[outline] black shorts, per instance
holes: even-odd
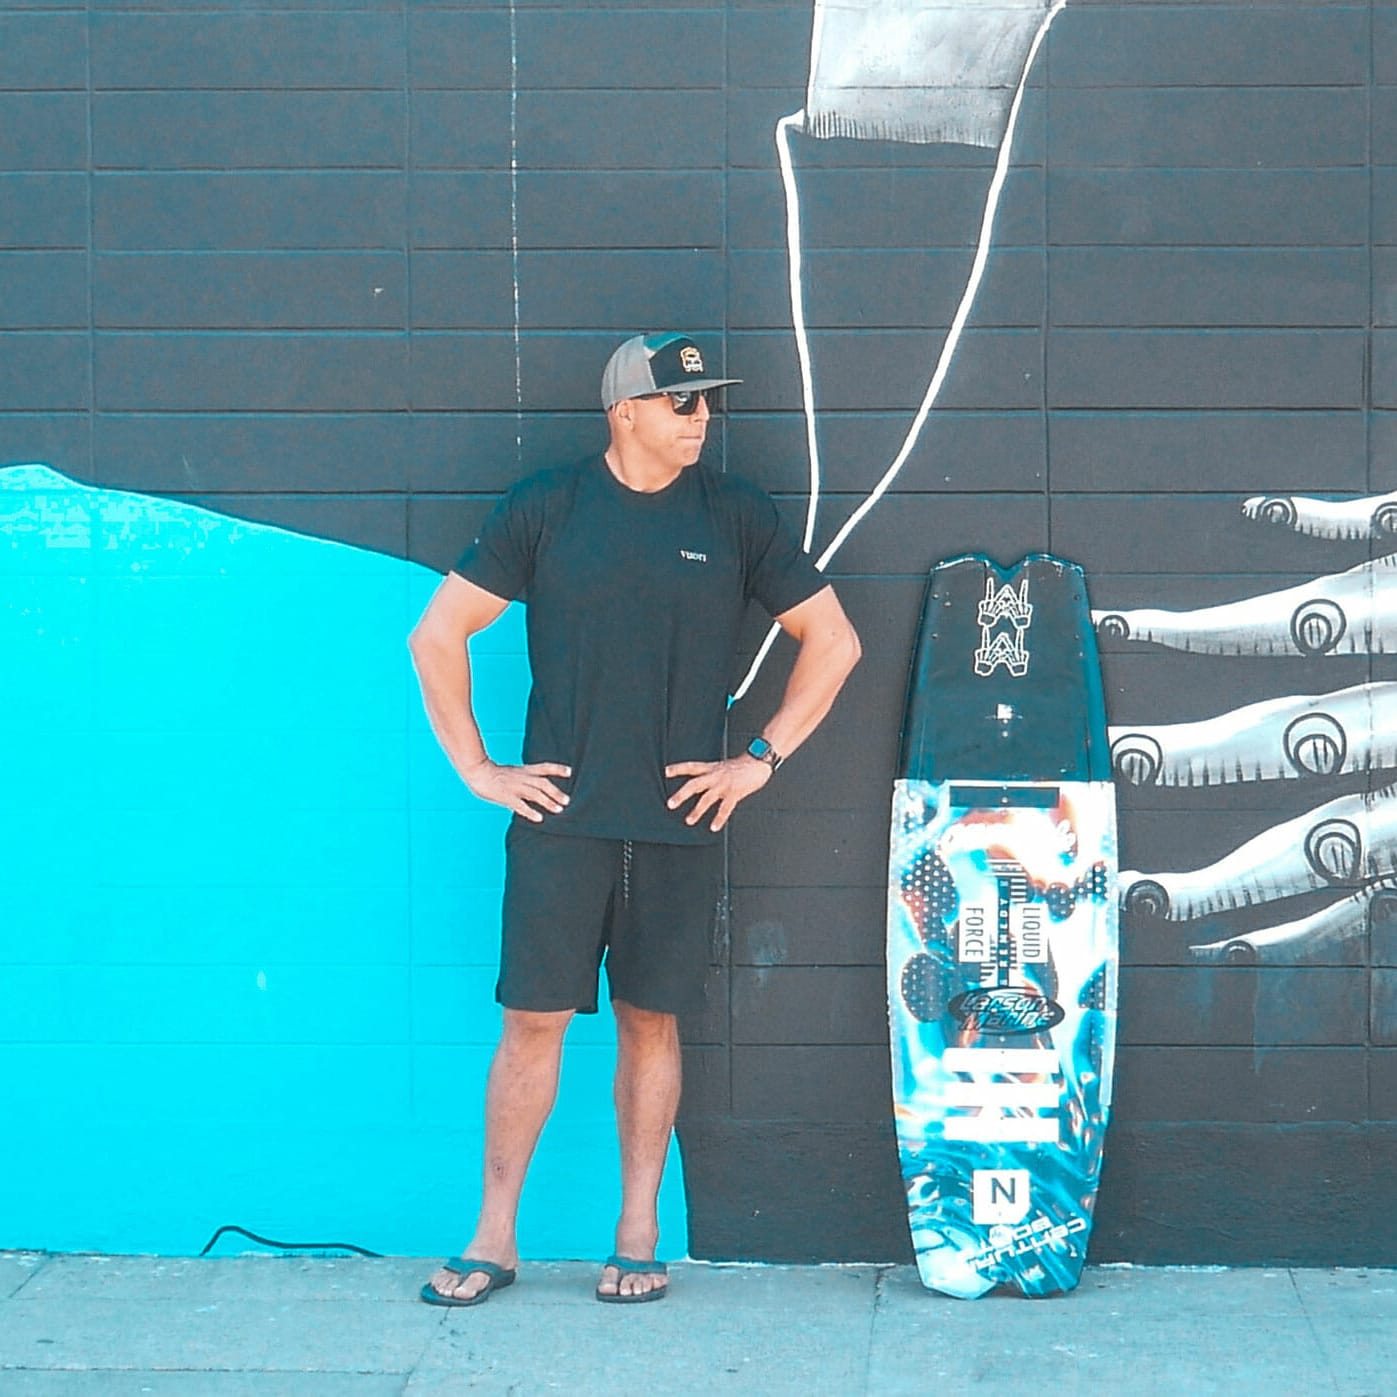
[[[523,1010],[597,1012],[598,969],[605,962],[611,997],[650,1011],[682,1014],[701,1007],[706,970],[711,960],[722,888],[722,844],[679,845],[552,834],[516,819],[506,833],[506,867],[500,971],[495,998],[505,1007]]]

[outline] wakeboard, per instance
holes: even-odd
[[[911,675],[892,810],[888,910],[888,978],[895,1117],[913,1248],[924,1285],[969,1299],[1001,1286],[1040,1297],[1073,1289],[1085,1260],[1111,1099],[1115,1041],[1118,946],[1116,810],[1101,680],[1083,573],[1077,565],[1035,554],[1008,571],[977,555],[938,564],[929,580]]]

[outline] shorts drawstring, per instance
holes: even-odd
[[[623,840],[622,845],[622,897],[623,905],[628,905],[630,901],[630,886],[633,850],[632,840]]]

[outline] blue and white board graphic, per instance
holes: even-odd
[[[1111,1096],[1117,975],[1116,816],[1100,679],[1082,571],[1070,563],[1035,554],[1007,573],[978,555],[943,562],[931,575],[913,669],[892,813],[888,930],[888,974],[895,1113],[911,1233],[921,1278],[927,1287],[968,1299],[1005,1284],[1037,1297],[1074,1287],[1085,1259]]]

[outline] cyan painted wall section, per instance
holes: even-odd
[[[342,1240],[379,1250],[425,1251],[479,1194],[477,1171],[457,1172],[447,1197],[423,1157],[479,1157],[485,1072],[499,1023],[493,997],[505,815],[468,795],[437,750],[415,698],[401,640],[436,583],[432,572],[409,562],[146,496],[85,488],[41,466],[1,472],[7,778],[0,899],[7,995],[2,1061],[7,1118],[23,1123],[24,1148],[6,1152],[6,1195],[26,1201],[15,1231],[57,1249],[196,1250],[228,1221],[287,1241]],[[588,1208],[534,1210],[528,1229],[540,1255],[586,1253],[595,1209],[614,1202],[615,1149],[609,1134],[609,1025],[594,1020],[573,1035],[567,1093],[539,1159],[551,1189],[584,1188]],[[516,758],[529,675],[517,607],[474,643],[479,717],[492,748]],[[677,1167],[664,1218],[671,1236],[685,1234]],[[72,1143],[83,1131],[102,1135],[101,1170]]]
[[[908,1255],[891,1115],[883,951],[889,796],[917,608],[932,563],[974,549],[1007,564],[1039,548],[1082,564],[1098,620],[1121,797],[1122,868],[1174,894],[1293,821],[1347,819],[1357,840],[1314,839],[1313,884],[1168,916],[1142,893],[1123,911],[1119,1073],[1093,1248],[1097,1260],[1369,1262],[1391,1257],[1390,1178],[1397,1161],[1397,953],[1377,881],[1390,873],[1385,614],[1392,530],[1305,527],[1328,510],[1370,522],[1396,484],[1393,380],[1397,227],[1397,14],[1385,5],[1027,5],[1042,32],[1007,144],[1005,75],[949,79],[888,33],[964,19],[917,3],[489,5],[127,7],[0,7],[0,674],[6,706],[0,1086],[36,1147],[7,1161],[6,1194],[26,1204],[0,1244],[191,1251],[226,1221],[280,1236],[440,1254],[472,1207],[475,1162],[444,1191],[425,1159],[474,1159],[490,1039],[499,823],[455,783],[421,719],[403,644],[410,622],[499,492],[525,472],[599,447],[596,381],[614,343],[640,328],[684,328],[742,379],[711,456],[769,488],[829,566],[866,653],[834,715],[730,830],[728,935],[701,1020],[685,1025],[687,1090],[666,1208],[666,1254],[804,1260]],[[606,1018],[573,1030],[562,1100],[525,1199],[532,1254],[599,1255],[611,1211]],[[513,612],[480,652],[482,721],[502,745],[517,731],[527,676]],[[730,716],[743,743],[777,705],[790,650],[779,640]],[[1197,616],[1237,604],[1281,650],[1207,650]],[[97,1120],[114,1163],[97,1188],[70,1141]],[[1310,600],[1339,606],[1346,638],[1332,646],[1295,612]],[[766,633],[757,615],[731,681],[741,687]]]

